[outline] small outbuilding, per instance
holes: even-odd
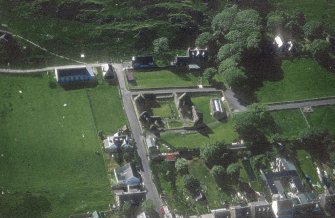
[[[224,108],[221,103],[221,100],[219,99],[211,99],[210,102],[210,106],[211,114],[214,118],[218,120],[222,120],[227,119],[227,114]]]

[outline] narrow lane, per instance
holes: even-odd
[[[144,138],[142,134],[132,102],[131,98],[132,98],[131,92],[129,92],[126,88],[123,71],[123,66],[120,64],[113,64],[113,68],[114,67],[117,74],[118,79],[121,92],[124,109],[128,118],[129,124],[132,131],[133,136],[136,142],[137,147],[137,151],[141,159],[143,168],[141,174],[145,184],[147,191],[147,199],[151,199],[154,205],[156,211],[159,212],[160,207],[162,206],[162,202],[159,196],[158,192],[154,183],[151,176],[151,170],[150,172],[149,162],[144,142]]]

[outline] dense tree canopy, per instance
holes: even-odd
[[[226,33],[230,28],[234,21],[236,15],[238,11],[238,9],[236,5],[233,6],[225,9],[214,17],[211,24],[214,34],[218,34],[221,35]]]
[[[226,44],[220,48],[220,49],[217,56],[219,61],[222,61],[228,58],[239,58],[241,56],[242,50],[242,44],[238,42],[234,42],[236,43],[230,43]]]
[[[277,131],[276,126],[272,117],[265,107],[257,104],[252,104],[247,112],[236,114],[234,117],[234,121],[233,125],[236,131],[239,133],[240,137],[244,139],[249,147],[253,151],[259,151],[263,149],[268,143],[267,136],[272,134]]]
[[[186,159],[182,158],[178,158],[176,162],[175,163],[175,167],[177,171],[178,172],[182,174],[186,174],[188,171],[188,163]]]
[[[310,39],[315,39],[323,37],[324,29],[323,24],[321,22],[312,20],[312,21],[307,22],[303,27],[303,29],[305,36],[306,37]]]
[[[208,166],[212,166],[219,162],[222,156],[225,146],[223,142],[217,142],[215,143],[210,143],[206,145],[201,149],[200,154],[201,158],[203,158]]]
[[[330,43],[325,40],[319,39],[317,39],[308,45],[308,51],[312,54],[315,59],[319,60],[325,58],[323,57],[328,57],[329,53],[331,50],[331,48]]]
[[[284,13],[279,11],[274,11],[276,12],[270,12],[267,16],[267,29],[273,33],[275,33],[283,30],[284,26],[286,22],[285,14]]]
[[[220,165],[216,165],[212,167],[211,172],[211,173],[216,180],[219,181],[217,180],[222,180],[226,175],[226,171],[224,167]]]
[[[205,33],[201,33],[197,38],[195,42],[195,45],[198,47],[204,48],[209,46],[210,42],[212,39],[213,38],[211,33],[209,32],[203,32]]]
[[[167,38],[166,37],[162,37],[157,39],[156,39],[153,41],[154,51],[155,54],[161,55],[165,52],[169,50],[169,42]]]
[[[217,70],[214,68],[207,68],[204,72],[203,74],[204,78],[208,80],[209,81],[211,81],[216,74],[217,74]]]
[[[234,163],[230,164],[227,168],[227,174],[231,175],[238,174],[239,174],[240,168],[241,168],[239,163]]]
[[[231,67],[229,68],[222,73],[223,77],[226,82],[228,86],[235,88],[241,86],[243,83],[247,78],[244,71],[241,68],[237,67]]]

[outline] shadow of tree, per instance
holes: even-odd
[[[0,205],[1,217],[9,217],[7,218],[14,217],[33,217],[38,218],[43,216],[45,212],[49,212],[52,210],[52,206],[50,202],[47,197],[38,193],[24,192],[26,193],[17,193],[6,195],[2,195],[0,198]]]

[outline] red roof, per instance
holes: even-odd
[[[169,161],[175,161],[176,159],[176,157],[174,153],[167,153],[166,156],[166,160]]]

